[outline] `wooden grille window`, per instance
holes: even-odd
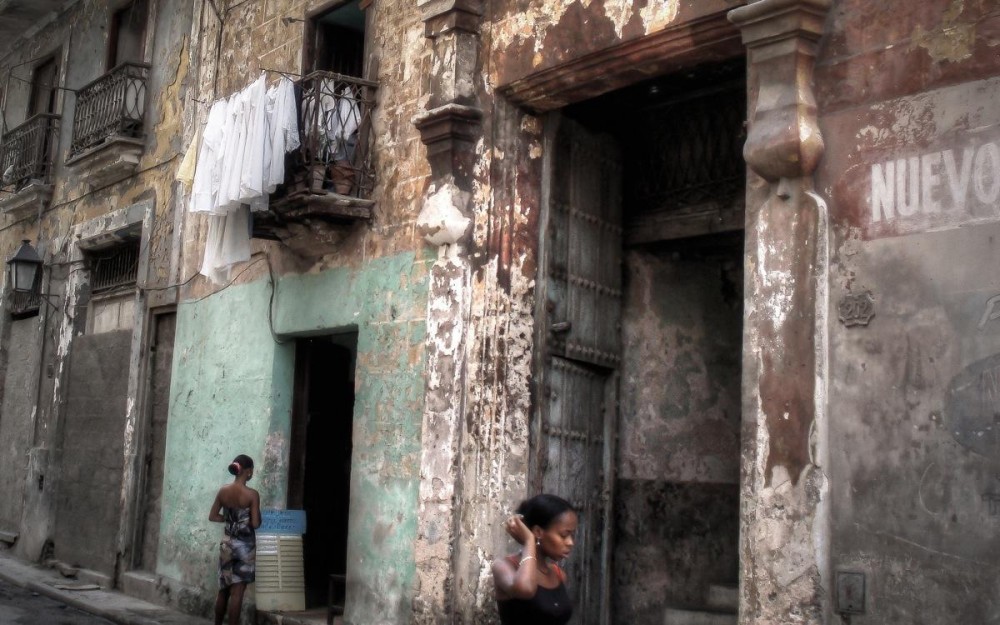
[[[680,98],[643,113],[642,138],[633,142],[631,146],[626,188],[629,203],[634,205],[678,208],[736,196],[744,192],[745,164],[742,157],[742,147],[745,140],[743,121],[745,117],[745,101],[742,83],[729,88],[714,89],[699,97]]]

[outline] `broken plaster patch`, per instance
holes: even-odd
[[[649,33],[655,30],[659,30],[670,24],[676,19],[678,12],[680,0],[664,0],[652,2],[640,10],[640,15],[643,21],[645,32]]]
[[[928,31],[918,24],[912,35],[913,46],[924,48],[935,62],[957,62],[971,57],[976,35],[974,23],[959,23],[958,19],[964,9],[964,0],[954,0],[943,15],[940,24]]]

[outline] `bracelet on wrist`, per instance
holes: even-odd
[[[537,558],[534,556],[530,555],[522,558],[521,559],[519,563],[519,566],[523,564],[525,561],[532,560],[536,560],[537,562]]]

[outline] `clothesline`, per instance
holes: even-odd
[[[281,75],[289,78],[290,80],[292,77],[301,78],[302,74],[274,69],[261,67],[257,67],[261,73],[272,73]],[[225,96],[219,97],[212,101],[199,99],[192,96],[189,100],[201,104],[213,104],[218,101],[227,99],[232,96]]]

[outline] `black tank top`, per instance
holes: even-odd
[[[553,563],[560,582],[557,587],[550,589],[538,586],[535,595],[528,599],[508,599],[497,602],[501,625],[565,625],[570,619],[572,615],[572,606],[570,598],[563,582],[564,573]],[[519,563],[516,557],[507,557],[517,568]]]

